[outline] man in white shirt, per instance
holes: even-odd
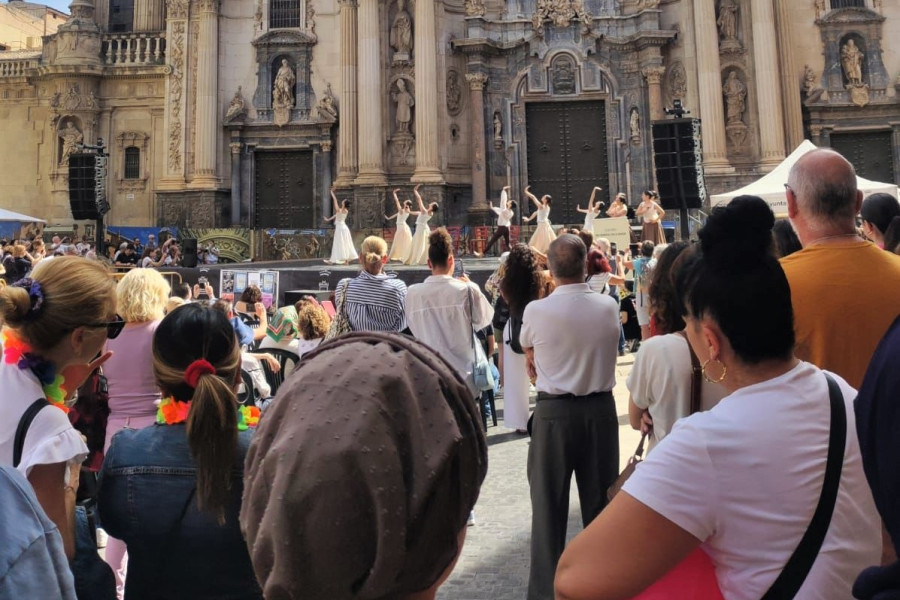
[[[423,283],[409,286],[406,298],[406,318],[408,326],[414,336],[437,351],[467,382],[474,395],[475,391],[472,373],[475,354],[473,343],[473,332],[482,329],[491,323],[494,311],[489,301],[481,292],[476,284],[469,281],[465,275],[459,278],[453,278],[455,261],[452,251],[452,239],[445,228],[438,228],[429,235],[428,264],[433,273]]]
[[[502,190],[501,194],[500,201],[497,207],[491,206],[491,210],[497,215],[497,228],[485,247],[483,254],[486,255],[496,242],[502,237],[505,242],[507,252],[510,248],[510,233],[509,229],[517,204],[515,201],[508,200],[508,194],[509,186],[505,186]],[[476,256],[480,256],[482,254],[475,252]]]
[[[583,523],[585,527],[605,508],[607,489],[618,476],[618,421],[613,394],[619,333],[618,306],[609,295],[594,292],[584,281],[587,248],[578,236],[565,233],[551,244],[548,253],[549,266],[557,287],[548,297],[530,303],[525,309],[519,341],[525,352],[529,374],[534,380],[539,396],[533,416],[532,437],[528,459],[528,474],[533,512],[528,600],[552,600],[555,570],[565,545],[570,481],[574,471],[579,493]]]

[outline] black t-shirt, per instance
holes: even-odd
[[[138,262],[138,254],[133,252],[129,255],[128,253],[123,251],[118,256],[116,259],[116,262],[124,264],[129,264],[136,265]]]

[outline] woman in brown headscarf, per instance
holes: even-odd
[[[256,574],[267,600],[323,600],[430,599],[451,572],[463,544],[467,518],[473,508],[487,469],[487,449],[479,411],[465,382],[439,355],[420,343],[399,334],[357,332],[340,337],[306,355],[261,422],[248,453],[241,522]]]

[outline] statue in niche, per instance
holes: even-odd
[[[327,86],[326,91],[323,97],[317,104],[317,111],[323,119],[336,121],[338,118],[338,113],[335,96],[332,91],[330,82]]]
[[[495,142],[500,141],[501,143],[503,139],[502,132],[502,119],[499,111],[494,113],[493,118],[493,138]]]
[[[246,114],[246,109],[245,102],[242,96],[242,87],[239,86],[227,110],[225,117],[225,121],[228,122],[238,117]]]
[[[567,60],[558,61],[553,69],[553,85],[555,93],[560,94],[574,94],[576,91],[576,86],[574,68],[571,62]]]
[[[745,102],[747,94],[746,86],[739,80],[736,71],[731,71],[723,87],[723,93],[726,99],[727,115],[727,124],[732,125],[743,124],[743,114],[745,110]]]
[[[721,0],[719,7],[719,16],[717,20],[721,41],[720,48],[724,51],[739,50],[741,45],[738,39],[738,29],[737,25],[739,6],[736,0]]]
[[[462,107],[462,89],[459,74],[455,71],[449,71],[447,79],[447,107],[448,113],[454,116],[458,114]]]
[[[280,126],[290,122],[291,110],[294,105],[294,87],[296,82],[296,78],[294,72],[287,59],[283,58],[273,86],[273,99],[272,106],[274,110],[274,120],[275,124]]]
[[[683,65],[678,63],[672,67],[670,83],[670,93],[673,99],[684,99],[687,94],[687,83],[686,72]]]
[[[413,46],[412,17],[406,9],[406,0],[397,0],[397,12],[391,27],[390,36],[390,45],[395,50],[394,61],[408,61],[412,55]]]
[[[846,78],[851,86],[857,86],[862,85],[862,63],[865,55],[856,45],[854,39],[849,39],[844,45],[841,50],[841,62]]]
[[[636,146],[640,144],[641,138],[641,123],[639,109],[636,107],[632,107],[630,115],[630,134],[632,143]]]
[[[410,125],[412,120],[412,108],[415,104],[414,98],[406,89],[406,83],[404,79],[397,79],[397,91],[393,93],[393,99],[396,104],[396,115],[395,119],[396,123],[397,133],[403,135],[411,135]]]
[[[83,141],[83,135],[71,121],[67,121],[66,127],[58,132],[58,136],[62,141],[62,150],[59,165],[61,167],[68,167],[70,158],[72,154],[78,151]]]

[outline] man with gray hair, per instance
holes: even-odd
[[[788,215],[804,249],[780,260],[791,289],[798,357],[840,375],[854,387],[859,388],[877,344],[900,312],[900,257],[882,250],[858,235],[855,220],[862,202],[862,193],[858,190],[855,168],[843,156],[829,149],[817,149],[806,154],[792,167],[786,187]]]
[[[619,474],[618,420],[613,396],[619,327],[618,304],[608,295],[594,292],[585,282],[586,246],[578,236],[564,233],[551,244],[548,253],[550,270],[557,287],[548,297],[530,303],[525,309],[519,341],[526,354],[528,370],[538,391],[537,404],[533,414],[532,437],[528,458],[528,470],[532,507],[531,568],[527,600],[552,600],[555,569],[565,545],[570,482],[573,472],[576,476],[584,527],[588,525],[606,505],[606,491]]]

